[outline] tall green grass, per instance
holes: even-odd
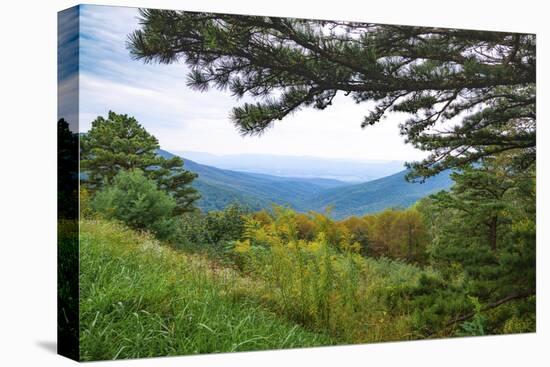
[[[116,359],[219,352],[228,352],[316,346],[334,344],[334,340],[321,333],[313,333],[264,309],[252,298],[247,296],[246,289],[253,288],[251,281],[228,269],[219,267],[203,258],[182,253],[163,246],[147,234],[140,234],[110,222],[86,220],[81,223],[80,292],[80,356],[82,360]]]

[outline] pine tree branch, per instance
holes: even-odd
[[[536,292],[529,292],[527,293],[518,293],[509,295],[499,300],[489,304],[481,308],[481,311],[487,311],[496,308],[501,305],[508,303],[512,301],[527,298],[536,295]],[[446,324],[445,328],[449,327],[459,322],[465,321],[475,316],[476,312],[472,312],[465,315],[456,318]]]

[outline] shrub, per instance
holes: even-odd
[[[251,290],[279,313],[314,330],[326,332],[344,342],[358,342],[403,339],[409,337],[410,333],[406,315],[400,314],[393,315],[379,310],[387,310],[383,298],[379,297],[379,288],[387,285],[382,281],[388,278],[382,268],[370,267],[370,261],[359,255],[360,245],[350,241],[348,233],[337,226],[334,222],[320,214],[312,216],[311,220],[315,229],[315,238],[311,241],[302,239],[300,229],[303,217],[288,208],[275,207],[271,221],[260,222],[253,216],[248,216],[245,224],[244,239],[236,243],[234,251],[243,269],[262,280],[266,285],[262,288]],[[396,273],[401,271],[404,266],[408,272],[404,278],[415,280],[411,273],[420,271],[413,266],[396,264],[391,271]]]
[[[177,246],[179,248],[190,250],[195,250],[203,246],[209,242],[209,237],[206,231],[205,224],[205,215],[200,212],[195,212],[191,213],[185,213],[178,218],[178,224],[177,224],[180,235],[178,239]]]
[[[205,217],[205,229],[209,238],[209,243],[213,243],[215,244],[233,240],[237,240],[241,238],[244,228],[244,221],[243,217],[247,212],[246,208],[238,204],[231,204],[222,211],[212,211],[207,213]]]
[[[237,204],[233,204],[220,211],[213,211],[206,213],[197,212],[193,213],[186,213],[178,218],[178,237],[177,246],[178,248],[193,252],[205,253],[225,262],[234,262],[234,257],[232,253],[234,241],[241,239],[244,229],[244,217],[248,210],[242,206]]]
[[[145,177],[141,170],[120,171],[115,177],[112,184],[105,187],[102,191],[98,192],[92,202],[92,206],[102,217],[118,220],[133,228],[150,231],[156,234],[160,239],[169,240],[174,239],[175,233],[175,220],[173,216],[173,211],[176,205],[175,200],[168,194],[158,189],[155,182]]]

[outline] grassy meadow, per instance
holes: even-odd
[[[423,271],[413,266],[389,260],[377,261],[365,260],[355,253],[338,254],[323,243],[312,243],[304,246],[290,244],[286,255],[275,244],[270,254],[254,255],[248,241],[236,245],[235,254],[241,267],[224,265],[203,255],[178,250],[161,243],[149,234],[136,232],[119,224],[103,220],[83,220],[81,224],[80,292],[81,356],[83,360],[113,359],[319,346],[339,344],[415,339],[411,315],[401,309],[388,313],[388,297],[403,287],[414,285]]]
[[[329,345],[336,342],[328,334],[310,332],[302,326],[285,319],[266,307],[262,307],[261,301],[248,292],[255,280],[243,276],[231,269],[222,267],[202,256],[186,254],[162,245],[150,235],[133,231],[113,222],[86,220],[81,223],[81,245],[80,310],[81,314],[80,351],[82,360],[117,359],[174,355],[273,349]]]

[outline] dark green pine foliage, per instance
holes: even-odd
[[[433,249],[433,254],[436,259],[449,262],[458,261],[473,278],[488,279],[495,275],[494,281],[500,284],[498,291],[492,283],[481,284],[474,290],[476,294],[486,299],[497,299],[512,293],[534,293],[534,261],[535,239],[534,235],[535,215],[534,199],[535,191],[535,179],[532,172],[518,173],[492,159],[486,159],[481,167],[477,168],[468,167],[461,172],[452,174],[455,183],[450,192],[442,192],[433,196],[434,204],[442,213],[446,223],[441,223],[442,229]],[[521,257],[531,258],[532,263],[523,264],[527,268],[521,269],[511,269],[503,265],[501,260],[511,254],[515,254]],[[503,278],[511,276],[511,271],[522,276],[518,280],[503,282]]]
[[[363,127],[377,123],[390,111],[405,112],[411,117],[401,124],[401,132],[409,143],[431,153],[425,160],[408,164],[412,169],[409,179],[431,176],[448,168],[462,167],[481,158],[504,152],[515,152],[514,164],[522,168],[530,167],[535,162],[535,102],[536,36],[531,34],[372,24],[368,23],[295,19],[271,17],[228,15],[147,9],[141,11],[141,27],[129,36],[129,48],[134,57],[149,62],[172,63],[184,59],[190,68],[188,85],[203,92],[210,87],[228,89],[236,97],[250,96],[259,100],[233,109],[232,119],[243,134],[261,134],[276,121],[304,107],[323,109],[329,106],[338,93],[351,96],[357,103],[374,102],[373,110],[364,118]]]
[[[509,165],[512,155],[495,158],[485,158],[478,167],[467,167],[463,170],[452,174],[455,184],[449,192],[441,192],[421,201],[418,207],[429,219],[433,239],[430,249],[432,264],[444,275],[448,282],[438,293],[446,291],[457,283],[462,284],[462,291],[455,294],[453,303],[461,299],[462,305],[457,305],[455,320],[463,321],[475,316],[472,312],[476,302],[480,302],[481,310],[486,311],[511,302],[524,302],[515,308],[499,307],[501,314],[493,317],[493,327],[502,327],[503,321],[515,316],[534,327],[534,298],[536,290],[536,231],[535,176],[534,169],[519,172]],[[427,293],[435,306],[438,292],[432,290]],[[441,305],[449,301],[441,298]],[[454,322],[449,318],[439,321]],[[501,329],[493,332],[506,332]],[[467,299],[476,299],[473,303]]]
[[[167,159],[158,155],[159,144],[157,139],[149,133],[132,117],[110,111],[106,119],[100,116],[92,122],[92,127],[86,134],[81,137],[81,167],[86,176],[84,183],[89,190],[96,191],[100,189],[106,184],[110,184],[118,172],[139,169],[143,171],[147,177],[155,181],[160,189],[167,191],[176,201],[175,214],[191,211],[195,210],[193,203],[201,196],[190,186],[197,174],[188,171],[183,168],[183,160],[176,156]]]

